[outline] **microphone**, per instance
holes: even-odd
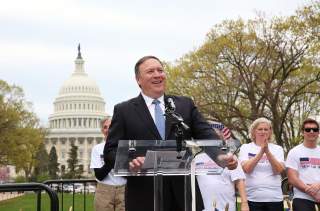
[[[168,106],[170,109],[170,110],[175,111],[176,107],[174,102],[172,98],[170,97],[167,98]]]
[[[178,152],[177,159],[181,159],[182,157],[182,155],[180,153],[182,149],[182,143],[184,140],[183,130],[187,131],[189,129],[188,125],[183,122],[184,121],[182,117],[179,113],[175,112],[176,108],[176,106],[172,97],[168,97],[166,100],[166,109],[165,113],[166,117],[170,118],[174,127],[175,127],[176,144],[177,152]]]
[[[183,119],[179,113],[175,112],[176,108],[174,101],[172,97],[168,97],[166,100],[166,106],[167,104],[166,112],[166,116],[168,116],[168,117],[173,119],[186,130],[189,130],[189,126],[186,124],[185,124]]]

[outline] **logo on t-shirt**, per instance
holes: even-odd
[[[306,157],[302,157],[298,160],[300,160],[300,167],[303,168],[320,168],[320,158]]]
[[[196,162],[196,169],[217,169],[222,167],[219,166],[214,162],[210,160],[208,161],[204,161],[206,162],[200,161],[202,162]]]

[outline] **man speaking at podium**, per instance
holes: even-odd
[[[108,141],[104,149],[104,157],[106,165],[110,165],[108,169],[112,169],[114,164],[117,145],[118,140],[175,140],[175,134],[171,122],[163,116],[165,109],[165,103],[169,97],[165,95],[166,79],[166,74],[163,68],[162,62],[155,56],[145,56],[138,60],[135,66],[135,77],[138,84],[141,89],[141,93],[136,97],[115,106],[112,121],[109,132]],[[179,96],[170,96],[174,103],[176,111],[184,119],[184,123],[191,128],[184,133],[185,140],[194,139],[217,139],[218,137],[209,125],[204,119],[190,98]],[[127,178],[127,182],[125,198],[126,208],[127,211],[150,211],[154,210],[154,198],[153,189],[154,185],[152,176],[133,176]],[[163,192],[164,202],[163,209],[166,211],[184,211],[184,176],[165,176],[163,179]],[[144,157],[137,157],[128,164],[131,171],[138,171],[142,166],[144,161]],[[237,167],[237,161],[233,156],[227,157],[228,168],[233,169]],[[200,191],[197,191],[197,210],[202,210],[203,206]]]

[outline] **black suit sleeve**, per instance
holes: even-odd
[[[99,180],[101,181],[102,180],[106,177],[111,170],[113,168],[109,169],[111,168],[106,165],[104,165],[100,168],[94,168],[95,177]]]
[[[191,112],[191,128],[192,132],[191,136],[195,139],[219,139],[219,137],[216,133],[210,126],[207,121],[203,118],[202,114],[200,113],[198,109],[194,104],[194,102],[190,99],[189,104],[190,102]]]

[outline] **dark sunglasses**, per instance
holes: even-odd
[[[304,128],[304,131],[307,132],[311,132],[311,131],[315,132],[319,132],[319,128]]]

